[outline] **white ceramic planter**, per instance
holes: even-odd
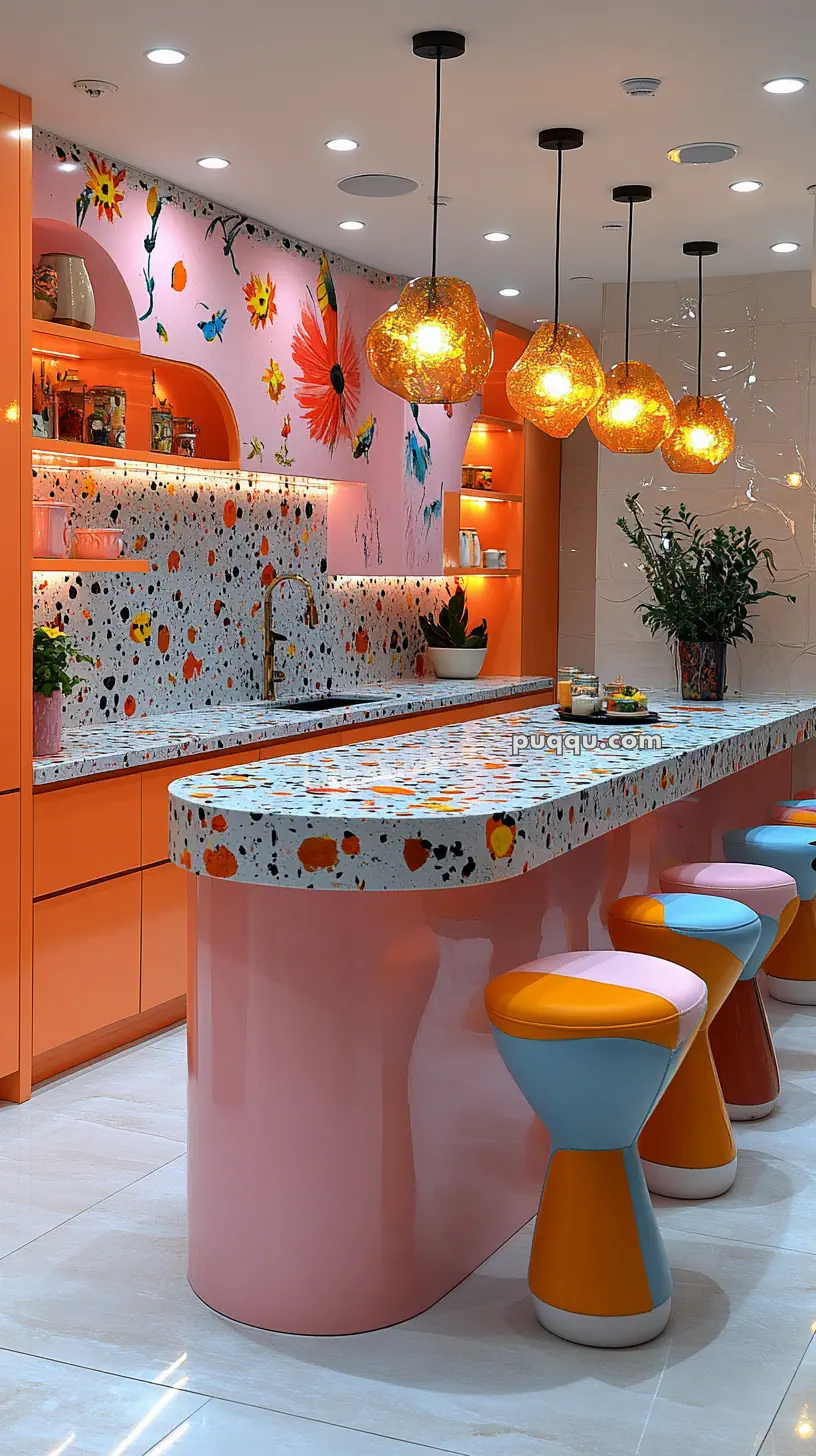
[[[445,648],[428,646],[427,650],[437,678],[473,679],[479,675],[485,659],[487,648],[478,649],[464,648]]]
[[[60,253],[48,253],[41,257],[40,266],[48,264],[56,271],[58,283],[58,295],[55,322],[83,329],[93,329],[95,321],[95,299],[91,282],[84,259],[79,256]]]

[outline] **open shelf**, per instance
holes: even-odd
[[[454,577],[474,576],[487,577],[521,577],[521,569],[469,567],[446,568],[444,575]]]
[[[140,353],[139,339],[122,337],[62,324],[34,319],[32,323],[32,352],[60,358],[71,358],[83,360],[109,359],[124,352],[136,354]]]
[[[120,558],[106,560],[102,559],[68,558],[33,558],[32,567],[33,572],[83,573],[112,572],[132,574],[148,573],[151,569],[149,560]]]
[[[499,431],[504,432],[514,432],[523,430],[523,421],[494,415],[479,414],[474,421],[474,426],[477,430],[481,425],[485,432]]]
[[[223,460],[165,454],[149,451],[132,450],[129,446],[120,451],[110,447],[94,446],[80,442],[53,440],[40,436],[34,436],[32,440],[33,454],[72,459],[92,464],[111,463],[118,465],[135,464],[153,464],[198,470],[205,469],[228,470],[239,468],[237,462]]]
[[[519,494],[504,493],[490,490],[482,490],[463,487],[460,492],[461,497],[470,500],[519,503],[523,501],[523,496]]]

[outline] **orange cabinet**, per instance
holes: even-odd
[[[52,790],[35,795],[34,802],[34,898],[138,868],[141,862],[140,785],[138,775],[124,776]]]
[[[173,864],[167,863],[142,871],[141,1009],[145,1011],[186,993],[186,934],[188,873]]]
[[[20,857],[19,853],[21,801],[19,792],[0,795],[0,843],[3,847],[0,857],[0,924],[2,928],[0,935],[0,1077],[17,1071],[19,1064],[19,963],[20,941]]]
[[[137,872],[42,901],[34,905],[34,991],[33,1050],[35,1055],[137,1014],[140,1001],[140,949],[141,875]]]
[[[169,814],[168,785],[176,779],[235,764],[259,761],[259,749],[237,749],[209,755],[204,758],[175,760],[171,763],[144,770],[141,775],[142,850],[141,863],[147,865],[166,861],[168,857],[168,818]]]

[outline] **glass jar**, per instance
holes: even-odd
[[[56,438],[61,440],[82,443],[84,439],[85,413],[85,383],[79,379],[76,369],[66,369],[65,374],[58,380],[55,391],[56,405]]]
[[[570,710],[572,705],[572,692],[573,678],[578,670],[573,667],[558,667],[557,696],[558,706],[563,709]]]
[[[151,409],[151,451],[167,455],[171,454],[173,449],[173,429],[174,419],[172,409],[168,406],[154,405]]]
[[[198,428],[191,418],[176,417],[173,421],[172,453],[184,457],[192,458],[195,456],[196,436],[198,432]]]
[[[87,389],[85,408],[85,438],[87,443],[108,448],[124,449],[126,442],[126,392],[117,386],[96,385]]]

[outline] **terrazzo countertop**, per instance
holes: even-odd
[[[811,699],[754,697],[708,706],[652,699],[661,721],[640,730],[629,724],[623,747],[597,741],[611,730],[561,725],[552,706],[504,714],[493,718],[179,779],[170,786],[170,858],[191,872],[246,882],[314,889],[427,889],[488,883],[518,875],[590,839],[816,735],[816,706]],[[662,746],[642,746],[646,734],[659,735]],[[563,751],[580,739],[582,752]],[[517,740],[533,737],[528,748]]]
[[[545,691],[553,687],[552,677],[494,677],[467,680],[424,680],[416,682],[397,680],[368,684],[360,690],[337,690],[337,695],[359,699],[353,706],[316,712],[288,711],[284,699],[273,705],[262,701],[190,711],[172,711],[65,733],[58,757],[34,759],[34,785],[60,783],[257,743],[402,716]]]

